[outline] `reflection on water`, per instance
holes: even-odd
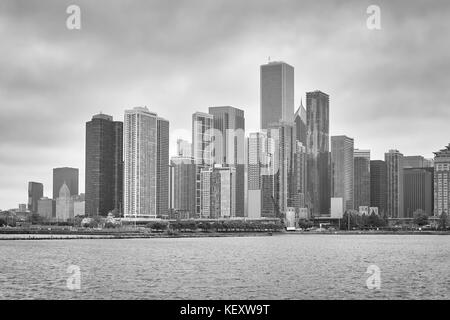
[[[116,239],[11,241],[7,240],[0,241],[0,299],[49,299],[258,299],[450,299],[450,237],[429,235],[416,236],[404,235],[278,235],[270,237],[248,237],[168,239]],[[66,282],[69,275],[66,270],[71,264],[81,268],[81,291],[67,290]],[[366,272],[369,265],[379,266],[381,273],[381,289],[369,290],[365,283],[369,276]]]

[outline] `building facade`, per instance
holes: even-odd
[[[306,110],[303,105],[302,102],[300,106],[294,115],[294,119],[296,128],[296,139],[302,143],[302,145],[306,147],[307,139],[307,127]]]
[[[385,154],[385,158],[387,173],[387,211],[388,217],[393,218],[403,218],[404,212],[403,206],[404,202],[403,195],[404,197],[403,162],[403,155],[397,150],[389,150],[389,152]]]
[[[172,192],[172,204],[174,210],[178,212],[184,212],[186,217],[195,218],[196,207],[195,204],[195,191],[196,168],[193,159],[190,157],[172,157],[171,159],[173,191]]]
[[[332,178],[331,189],[331,195],[335,198],[343,198],[343,211],[354,209],[353,191],[354,181],[354,139],[346,136],[331,136],[331,173]]]
[[[245,213],[245,124],[244,111],[240,109],[229,106],[209,107],[209,114],[213,115],[213,127],[216,132],[214,144],[214,162],[223,166],[227,166],[234,167],[236,171],[236,186],[235,190],[236,206],[236,217],[244,217]],[[220,138],[216,137],[220,134]]]
[[[433,215],[433,168],[403,168],[404,180],[404,217],[413,219],[415,211],[420,209],[430,216]]]
[[[169,143],[169,121],[166,120],[158,116],[157,121],[157,178],[156,197],[157,207],[156,209],[157,217],[167,218],[169,214]]]
[[[115,209],[121,212],[123,207],[123,122],[117,121],[113,121],[113,117],[105,114],[99,114],[93,116],[91,121],[86,123],[86,149],[85,184],[86,204],[85,211],[89,217],[99,215],[105,216],[111,211]]]
[[[383,216],[387,214],[387,177],[387,169],[386,162],[381,160],[371,160],[370,163],[370,207],[377,207],[380,215]]]
[[[38,200],[38,215],[47,219],[51,219],[56,218],[56,200],[45,197]]]
[[[439,216],[444,213],[449,214],[450,192],[450,144],[440,151],[434,152],[435,157],[434,158],[434,215],[438,217]]]
[[[149,111],[146,107],[135,107],[137,108],[125,111],[124,122],[124,213],[125,217],[134,217],[157,218],[157,171],[158,167],[157,162],[158,127],[157,123],[158,119],[157,114]]]
[[[202,197],[201,218],[208,218],[212,219],[219,218],[228,218],[235,217],[236,200],[235,196],[236,180],[236,171],[234,167],[222,167],[219,165],[216,166],[202,169],[201,174],[201,179],[202,187],[201,185]]]
[[[214,117],[210,114],[199,112],[195,112],[192,117],[192,154],[195,166],[196,166],[196,179],[194,187],[195,191],[196,217],[200,217],[201,213],[202,202],[201,187],[202,183],[201,178],[201,171],[212,166],[214,162],[213,159],[213,153],[214,147],[213,143],[214,139]]]
[[[314,216],[328,216],[330,212],[330,189],[331,181],[329,138],[329,96],[321,91],[316,91],[312,92],[308,92],[306,96],[307,112],[307,187],[308,193],[307,202],[310,212]]]
[[[361,206],[370,206],[371,202],[371,193],[370,189],[371,185],[370,178],[370,150],[365,150],[355,149],[354,152],[354,208],[357,209]]]

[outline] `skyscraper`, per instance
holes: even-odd
[[[226,218],[235,217],[235,201],[236,171],[234,167],[223,167],[219,165],[215,165],[214,167],[205,168],[201,170],[201,181],[202,185],[201,190],[202,201],[201,202],[201,218]]]
[[[247,203],[248,209],[247,208],[249,218],[261,218],[262,194],[262,174],[263,166],[266,165],[267,143],[267,133],[257,132],[255,133],[250,133],[247,142],[247,162],[248,160],[247,169],[248,173],[247,174],[248,199]]]
[[[450,144],[439,151],[435,152],[434,163],[434,215],[439,216],[443,213],[449,214],[450,194]]]
[[[389,152],[385,154],[385,160],[387,168],[387,211],[388,217],[393,218],[402,218],[404,213],[403,207],[404,203],[403,196],[404,196],[403,187],[403,155],[397,150],[389,150]]]
[[[329,215],[330,205],[330,173],[329,130],[329,96],[321,91],[316,91],[312,92],[308,92],[306,96],[307,112],[307,186],[308,194],[307,201],[312,215]]]
[[[210,114],[199,112],[197,112],[192,115],[192,156],[194,160],[194,164],[196,165],[196,181],[194,187],[196,192],[195,194],[196,216],[200,216],[202,196],[201,195],[201,170],[213,165],[213,151],[214,147],[213,143],[214,139],[214,117]]]
[[[294,119],[296,126],[296,139],[301,142],[304,146],[306,146],[307,138],[307,126],[306,113],[306,109],[304,108],[302,102],[300,106],[294,115]]]
[[[379,214],[383,216],[388,213],[386,212],[387,206],[387,169],[386,162],[379,160],[371,160],[370,163],[370,206],[374,207],[378,207]]]
[[[244,111],[230,106],[221,106],[219,107],[209,107],[209,114],[213,115],[214,129],[222,136],[214,141],[215,163],[224,166],[234,167],[236,171],[236,181],[235,196],[236,200],[234,204],[236,206],[235,211],[237,217],[244,217],[245,213],[245,209],[244,205],[245,201],[245,152],[245,124]]]
[[[156,113],[151,112],[145,107],[137,107],[133,109],[125,111],[124,123],[124,213],[126,217],[142,217],[157,218],[157,181],[158,159],[158,118]]]
[[[403,167],[406,168],[419,168],[428,167],[428,161],[422,156],[404,156],[403,159]]]
[[[332,185],[331,195],[335,198],[343,198],[343,210],[350,210],[354,209],[353,193],[354,177],[354,139],[346,136],[331,136],[331,159]]]
[[[371,201],[370,194],[370,150],[363,150],[355,149],[354,152],[354,207],[356,211],[361,206],[370,206]]]
[[[105,216],[114,209],[121,211],[123,204],[123,122],[113,121],[113,117],[105,114],[99,114],[93,116],[91,121],[86,123],[86,156],[85,185],[85,211],[88,216],[94,216],[98,214]]]
[[[281,121],[293,122],[294,106],[294,68],[285,62],[268,62],[270,63],[260,66],[260,103],[261,129],[267,129],[269,124]]]
[[[28,210],[33,213],[38,213],[38,202],[43,196],[43,185],[42,183],[34,182],[29,182],[28,185]]]
[[[268,137],[274,141],[277,149],[274,151],[278,153],[278,173],[277,175],[278,181],[276,181],[278,194],[276,198],[277,202],[278,210],[282,213],[286,212],[288,206],[293,207],[293,197],[296,192],[295,192],[293,183],[295,179],[294,170],[294,153],[296,150],[295,123],[293,122],[280,121],[278,122],[269,124],[267,129]]]
[[[196,210],[195,209],[195,191],[196,168],[193,159],[189,157],[171,157],[171,165],[173,169],[173,208],[175,211],[185,213],[184,217],[194,218]]]
[[[59,198],[59,192],[64,183],[66,184],[69,189],[71,196],[78,195],[79,189],[79,170],[76,168],[64,167],[59,168],[53,168],[53,199]]]
[[[157,186],[156,190],[157,210],[157,217],[168,217],[169,195],[169,121],[166,120],[158,116],[157,121]]]
[[[306,148],[301,142],[297,140],[296,143],[296,149],[294,153],[293,170],[293,175],[291,183],[292,183],[293,193],[291,197],[291,205],[297,209],[305,207],[306,183]]]
[[[433,214],[433,168],[403,168],[404,180],[404,217],[410,218],[414,218],[414,212],[419,209],[423,210],[426,214],[431,215]]]

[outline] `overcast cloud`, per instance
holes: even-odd
[[[80,191],[84,191],[85,122],[100,110],[122,121],[124,109],[144,105],[170,121],[172,149],[178,136],[190,138],[191,114],[196,111],[207,111],[208,106],[231,105],[245,110],[247,133],[259,129],[259,66],[269,59],[285,61],[295,67],[296,106],[307,91],[318,89],[330,94],[331,134],[345,134],[355,139],[355,147],[372,149],[372,159],[381,159],[388,149],[396,148],[406,155],[420,154],[429,157],[450,142],[450,89],[449,1],[437,1],[267,1],[263,0],[113,1],[60,1],[1,0],[0,8],[0,208],[7,209],[27,201],[27,181],[44,182],[44,195],[51,196],[53,166],[71,166],[80,168]],[[371,3],[381,6],[381,31],[368,30],[366,26],[366,9]],[[82,30],[66,29],[66,8],[72,4],[81,6]]]

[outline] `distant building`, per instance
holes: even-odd
[[[217,134],[220,134],[220,138],[215,137],[214,146],[214,155],[215,163],[224,166],[234,167],[236,171],[236,187],[235,192],[236,204],[236,217],[244,217],[245,213],[245,140],[245,124],[244,111],[235,107],[227,106],[218,106],[216,107],[210,107],[208,111],[213,117],[213,127]]]
[[[420,209],[429,215],[433,215],[433,168],[407,168],[403,170],[404,178],[404,217],[411,218],[416,210]]]
[[[169,163],[170,165],[169,156],[169,121],[166,120],[158,116],[157,123],[157,187],[156,191],[157,211],[157,217],[167,218],[169,214],[168,205],[169,207]]]
[[[201,218],[226,218],[235,217],[236,207],[235,193],[236,183],[236,171],[234,167],[225,167],[216,166],[207,168],[201,170]]]
[[[197,112],[192,115],[192,155],[196,168],[196,181],[195,188],[196,194],[195,198],[196,208],[196,217],[200,217],[201,211],[201,171],[213,165],[213,159],[214,117],[210,114],[199,112]]]
[[[38,201],[38,212],[39,216],[49,219],[57,218],[56,217],[56,202],[54,199],[50,199],[46,197],[39,200]]]
[[[379,160],[371,160],[370,163],[370,207],[378,207],[379,212],[383,217],[387,212],[387,169],[386,162]]]
[[[74,198],[70,193],[70,191],[68,187],[64,182],[59,192],[59,196],[56,200],[56,219],[59,221],[66,221],[70,219],[74,218]]]
[[[181,139],[177,139],[177,156],[182,157],[191,157],[192,153],[192,144],[189,142],[185,140]]]
[[[296,128],[296,139],[299,141],[306,147],[307,139],[307,129],[306,110],[301,102],[300,106],[294,115],[294,119]]]
[[[172,181],[173,185],[172,190],[172,208],[178,212],[185,212],[187,218],[195,218],[195,190],[196,168],[193,159],[190,157],[179,157],[171,157],[172,177]]]
[[[307,153],[307,184],[308,196],[307,201],[311,216],[328,216],[330,212],[330,190],[331,180],[329,138],[329,96],[321,91],[316,91],[312,92],[308,92],[306,96],[307,118],[307,143],[306,147]]]
[[[113,121],[113,117],[105,114],[99,114],[93,116],[91,121],[86,123],[86,153],[85,157],[86,161],[85,179],[86,201],[86,205],[85,212],[90,216],[100,215],[105,216],[111,211],[115,209],[121,211],[123,207],[123,122],[117,121]]]
[[[341,136],[331,136],[331,171],[332,175],[331,194],[334,198],[343,198],[343,210],[353,210],[354,206],[353,196],[354,188],[354,139],[343,135]]]
[[[293,174],[291,178],[292,190],[291,199],[291,203],[290,205],[294,207],[298,213],[299,209],[306,207],[306,158],[306,148],[301,142],[297,140],[296,143],[296,148],[294,153],[293,166]]]
[[[247,190],[248,197],[247,206],[248,218],[261,218],[262,194],[262,171],[266,165],[267,147],[267,133],[257,132],[255,133],[250,133],[247,142],[247,162],[248,160],[247,169],[248,172],[247,177],[248,181],[247,184],[248,192]]]
[[[449,214],[450,194],[450,144],[439,151],[435,152],[434,163],[434,215],[439,216],[443,213]]]
[[[260,66],[260,103],[261,129],[267,129],[269,124],[281,121],[293,122],[294,108],[294,68],[285,62],[270,62],[267,64]]]
[[[33,213],[37,213],[38,211],[38,202],[43,196],[43,185],[42,183],[34,182],[29,182],[28,185],[28,210]]]
[[[76,168],[64,167],[59,168],[53,168],[53,199],[55,199],[59,196],[59,192],[64,182],[69,189],[71,196],[78,195],[79,191],[79,170]]]
[[[284,213],[287,209],[287,207],[293,207],[294,198],[296,193],[293,183],[295,181],[294,164],[294,153],[296,149],[295,122],[290,122],[281,121],[269,124],[267,130],[268,136],[275,144],[276,151],[278,155],[278,172],[277,176],[278,180],[274,182],[278,185],[276,199],[276,204],[280,213]]]
[[[370,188],[371,184],[370,177],[370,150],[363,150],[355,149],[354,152],[354,204],[355,208],[359,208],[359,206],[370,206],[371,202],[371,193]]]
[[[390,218],[403,218],[404,211],[403,207],[404,203],[403,196],[404,196],[403,165],[403,155],[397,150],[389,150],[389,152],[385,154],[385,159],[387,171],[387,213]]]

